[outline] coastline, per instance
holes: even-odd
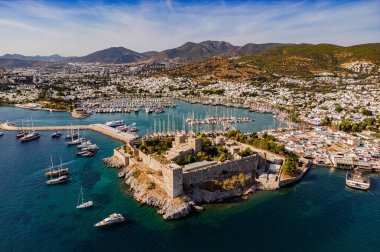
[[[75,110],[77,109],[73,109],[70,113],[72,117],[78,119],[82,119],[86,118],[90,116],[90,114],[85,114],[87,115],[81,114],[80,114]]]
[[[32,107],[28,106],[25,104],[12,104],[9,106],[13,106],[15,107],[24,109],[33,110],[37,111],[37,110],[55,112],[65,112],[70,113],[71,117],[77,119],[83,119],[89,117],[90,115],[85,116],[85,115],[77,113],[77,112],[74,108],[72,111],[66,110],[57,109],[38,107]]]
[[[28,106],[24,104],[13,104],[14,107],[23,108],[23,109],[36,110],[41,110],[55,112],[70,112],[66,110],[53,109],[49,108],[36,107],[36,108]]]

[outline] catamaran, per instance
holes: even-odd
[[[83,194],[82,185],[81,187],[80,193],[79,195],[76,208],[79,209],[85,208],[93,206],[93,201],[90,201],[84,202]]]

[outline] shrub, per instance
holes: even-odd
[[[244,149],[246,150],[241,151],[240,150],[237,154],[242,157],[246,157],[252,155],[253,151],[249,148]]]
[[[294,175],[297,169],[298,157],[294,156],[293,156],[286,158],[286,159],[283,165],[282,169],[284,173],[290,175]]]
[[[135,170],[134,172],[133,170],[132,176],[136,179],[140,176],[141,172],[140,170]]]
[[[154,182],[149,182],[148,186],[147,184],[147,189],[150,190],[155,189],[156,185]]]

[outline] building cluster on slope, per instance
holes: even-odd
[[[275,137],[279,143],[284,144],[287,151],[292,152],[302,157],[313,159],[316,164],[337,166],[335,160],[337,158],[342,158],[364,162],[369,167],[380,168],[380,139],[373,137],[373,133],[366,131],[362,133],[354,135],[338,131],[332,127],[315,127],[310,130],[278,130],[266,131]]]

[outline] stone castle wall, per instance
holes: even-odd
[[[114,155],[113,155],[115,159],[120,160],[124,166],[130,165],[129,164],[129,157],[120,149],[116,149],[118,148],[114,149]]]
[[[213,179],[223,178],[226,173],[230,173],[237,172],[257,174],[259,168],[264,168],[268,165],[266,159],[258,154],[237,160],[229,161],[186,172],[183,171],[183,168],[175,164],[164,165],[150,155],[147,155],[141,151],[131,146],[136,156],[136,153],[145,164],[155,171],[161,171],[163,176],[163,189],[165,190],[169,197],[174,198],[180,196],[183,192],[183,186],[201,183],[209,181]],[[161,182],[159,186],[162,186]]]
[[[149,168],[150,168],[156,171],[161,171],[163,166],[160,162],[150,155],[146,155],[146,154],[139,150],[138,151],[138,155],[141,159],[143,163],[149,166]]]
[[[183,170],[182,168],[177,166],[173,167],[170,165],[163,167],[162,172],[164,179],[165,188],[164,188],[167,193],[171,198],[175,198],[183,193]]]
[[[164,184],[158,181],[151,176],[154,182],[162,187],[169,196],[169,197],[174,198],[182,194],[183,190],[182,167],[173,166],[173,164],[165,165],[161,164],[160,162],[150,155],[147,155],[133,146],[130,146],[134,152],[136,156],[140,157],[142,162],[150,168],[154,170],[160,172],[161,170],[164,180]]]
[[[189,185],[196,184],[205,182],[210,181],[214,179],[222,178],[225,173],[237,172],[248,173],[256,173],[259,165],[263,165],[262,161],[262,157],[258,155],[254,155],[240,159],[241,160],[226,161],[222,163],[213,165],[203,168],[183,173],[183,185]]]

